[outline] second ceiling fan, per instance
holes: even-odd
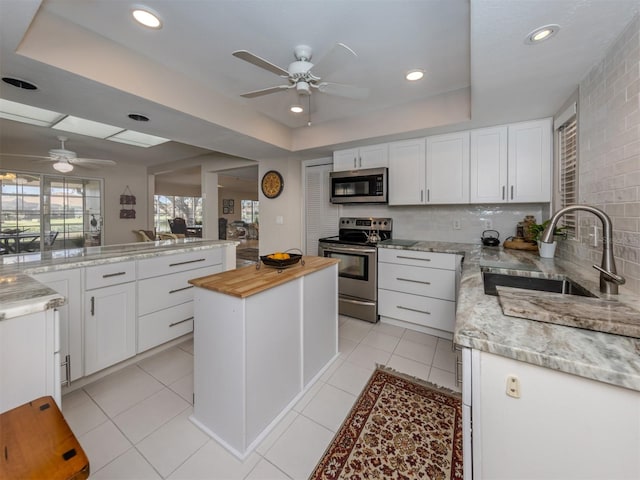
[[[233,52],[234,56],[273,73],[287,80],[286,84],[257,90],[241,94],[245,98],[253,98],[295,88],[299,95],[310,95],[313,90],[328,94],[347,98],[358,99],[366,98],[369,93],[368,88],[329,82],[322,80],[346,63],[358,56],[354,51],[343,43],[338,43],[323,57],[315,64],[311,63],[312,49],[306,45],[295,46],[294,53],[296,60],[285,69],[266,60],[246,50],[240,50]]]

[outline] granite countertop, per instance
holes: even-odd
[[[208,276],[190,280],[189,283],[202,288],[241,298],[245,298],[257,294],[274,287],[337,264],[340,260],[329,258],[309,256],[303,256],[301,262],[284,269],[273,268],[263,265],[258,269],[253,265]]]
[[[640,297],[622,286],[619,295],[607,295],[599,292],[599,275],[588,262],[582,267],[557,258],[547,259],[540,258],[536,253],[470,244],[439,242],[417,242],[410,246],[394,244],[392,239],[387,245],[383,241],[378,245],[383,248],[397,248],[459,254],[464,255],[462,274],[458,296],[454,342],[460,345],[626,388],[640,391],[640,339],[610,333],[606,333],[504,315],[497,296],[486,295],[484,291],[481,268],[485,271],[555,279],[567,277],[584,287],[597,297],[589,299],[577,296],[567,296],[564,300],[567,309],[578,308],[586,302],[597,304],[598,299],[610,305],[614,302],[619,302],[622,309],[640,310]],[[528,295],[536,295],[529,290]]]
[[[194,239],[183,239],[94,247],[0,256],[0,321],[18,316],[37,312],[64,305],[66,298],[33,279],[29,275],[54,271],[147,258],[184,252],[218,248],[229,245],[237,245],[238,241],[229,241]]]
[[[16,273],[12,274],[0,275],[0,321],[16,317],[39,312],[54,308],[59,307],[65,304],[65,298],[50,288],[34,280],[27,275]]]

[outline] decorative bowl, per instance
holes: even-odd
[[[289,267],[296,264],[300,262],[302,255],[300,254],[289,254],[289,259],[277,259],[269,258],[269,255],[264,256],[260,256],[260,259],[264,265],[271,267],[278,268],[284,268]]]

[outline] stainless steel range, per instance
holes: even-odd
[[[339,313],[345,315],[369,321],[374,323],[378,321],[377,302],[377,253],[376,244],[380,241],[392,238],[392,218],[366,218],[340,217],[339,235],[335,237],[321,238],[319,242],[319,256],[335,258],[339,259]]]

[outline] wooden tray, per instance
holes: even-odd
[[[511,249],[531,251],[537,251],[538,249],[537,244],[528,242],[523,239],[511,237],[505,240],[503,244],[503,248]]]

